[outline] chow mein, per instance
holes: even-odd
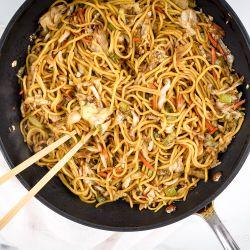
[[[185,200],[190,190],[196,187],[199,181],[208,181],[209,170],[220,164],[218,154],[224,152],[244,122],[244,101],[237,87],[243,83],[243,77],[239,77],[232,68],[234,57],[223,41],[225,33],[221,27],[216,24],[211,16],[207,16],[198,8],[194,0],[89,0],[75,0],[69,3],[64,0],[57,0],[39,20],[39,27],[36,33],[32,35],[25,66],[19,72],[22,99],[21,110],[23,118],[20,127],[26,143],[33,152],[37,152],[67,134],[76,133],[69,142],[61,146],[39,161],[37,165],[52,168],[85,134],[92,133],[92,137],[59,172],[58,176],[66,187],[84,202],[97,204],[95,207],[122,199],[129,203],[131,207],[137,204],[140,209],[149,209],[155,212],[178,201]]]

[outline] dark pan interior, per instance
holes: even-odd
[[[219,183],[214,183],[210,181],[207,183],[200,183],[198,187],[190,193],[186,202],[181,202],[177,203],[177,211],[170,215],[165,213],[163,208],[158,214],[146,210],[141,212],[136,208],[130,209],[128,204],[122,201],[103,206],[97,209],[92,205],[88,205],[82,202],[75,196],[66,189],[57,177],[50,181],[37,196],[39,200],[52,209],[65,217],[82,224],[102,229],[122,231],[131,231],[151,229],[173,223],[196,212],[217,196],[232,180],[238,172],[245,160],[249,150],[250,128],[249,130],[250,118],[249,112],[250,108],[249,103],[247,103],[246,120],[241,130],[230,146],[227,152],[221,156],[222,164],[211,172],[211,174],[215,171],[223,171],[223,177]],[[44,13],[53,2],[52,0],[27,0],[11,21],[1,40],[0,47],[0,128],[1,148],[11,168],[29,157],[31,153],[24,142],[19,129],[20,116],[19,105],[20,107],[19,88],[16,75],[18,68],[24,64],[25,57],[27,53],[27,49],[29,42],[29,35],[33,33],[37,27],[38,18]],[[224,0],[198,0],[198,5],[202,8],[204,12],[214,17],[216,22],[223,27],[226,32],[226,43],[232,51],[236,58],[235,68],[240,74],[245,76],[245,83],[250,83],[250,51],[249,40],[246,32],[236,15]],[[19,179],[28,190],[48,171],[46,169],[33,166],[18,176]],[[242,90],[246,99],[250,100],[249,92],[243,85]],[[18,60],[18,67],[12,69],[11,65],[14,60]],[[9,129],[13,124],[16,128],[15,132],[10,132]]]

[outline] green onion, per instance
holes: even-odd
[[[151,170],[149,170],[147,174],[149,178],[150,177],[153,175],[153,171]]]
[[[229,104],[232,103],[232,96],[228,94],[223,94],[219,96],[219,101],[223,103]]]
[[[196,0],[188,0],[188,5],[190,8],[194,8],[198,5],[196,5]]]
[[[97,201],[100,203],[102,203],[106,201],[105,197],[101,196],[99,196],[98,198],[97,196]]]
[[[174,133],[169,134],[165,139],[164,138],[163,144],[166,146],[173,142],[175,138],[175,137]]]
[[[154,131],[153,134],[155,139],[159,138],[160,136],[158,132],[156,131]]]
[[[145,97],[148,101],[151,96],[151,94],[147,93],[146,92]]]
[[[221,132],[217,130],[213,135],[214,138],[218,136],[220,133]]]
[[[110,55],[111,60],[115,63],[118,63],[120,58],[117,56],[119,55],[113,54]]]
[[[165,189],[165,191],[164,191],[166,196],[172,197],[176,195],[177,193],[176,189],[174,188],[176,187],[172,187],[172,188]]]
[[[165,106],[165,111],[168,113],[172,113],[173,112],[173,108],[172,107],[168,102]]]
[[[93,13],[94,16],[99,13],[96,9]]]
[[[108,24],[108,28],[110,31],[114,31],[115,29],[115,27],[110,23]]]
[[[125,112],[129,111],[129,105],[128,104],[124,102],[120,102],[119,105],[119,110],[123,113],[127,113]]]

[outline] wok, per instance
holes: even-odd
[[[224,190],[237,174],[247,157],[250,147],[250,130],[248,126],[250,123],[250,105],[248,100],[250,100],[250,93],[246,88],[246,83],[241,88],[244,97],[247,101],[246,108],[246,119],[241,129],[226,152],[219,157],[222,164],[210,171],[210,178],[215,172],[222,171],[222,177],[219,182],[214,182],[210,179],[207,183],[200,182],[197,188],[190,192],[186,201],[176,203],[177,209],[174,213],[168,214],[163,209],[156,213],[151,212],[147,210],[139,211],[138,208],[130,209],[129,205],[121,200],[114,203],[109,203],[97,209],[93,205],[85,204],[77,197],[72,194],[61,182],[57,177],[53,178],[36,197],[44,204],[54,211],[71,220],[81,224],[96,228],[115,231],[135,231],[153,229],[171,224],[195,213],[210,203]],[[19,124],[21,119],[20,106],[21,100],[19,94],[20,89],[16,75],[19,67],[24,65],[29,43],[29,36],[36,31],[39,17],[45,12],[54,1],[52,0],[27,0],[17,12],[10,22],[2,37],[0,44],[0,146],[7,162],[11,168],[28,158],[32,154],[25,143],[19,129]],[[213,16],[216,23],[223,27],[226,33],[225,42],[231,50],[236,59],[234,67],[239,74],[245,76],[245,83],[250,81],[250,43],[249,38],[245,29],[237,16],[228,4],[223,0],[197,0],[198,5],[205,13]],[[20,181],[28,190],[38,182],[47,171],[47,168],[41,168],[36,166],[32,166],[17,177]],[[213,216],[208,217],[211,221],[218,225],[219,221]],[[17,60],[17,67],[13,68],[11,67],[13,60]],[[233,242],[231,238],[231,248],[237,249]],[[219,227],[219,232],[225,229]]]

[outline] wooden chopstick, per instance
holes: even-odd
[[[6,226],[10,220],[17,214],[19,210],[25,206],[27,202],[31,200],[57,173],[74,155],[90,138],[92,135],[92,133],[89,133],[79,142],[61,159],[40,181],[14,206],[0,221],[0,230],[4,229],[5,224]]]
[[[76,131],[74,131],[73,133],[72,131],[72,136],[69,135],[66,135],[61,138],[45,148],[40,151],[23,162],[8,172],[4,175],[0,177],[0,185],[4,183],[21,172],[45,156],[58,147],[64,143],[68,140],[74,135],[76,134]]]

